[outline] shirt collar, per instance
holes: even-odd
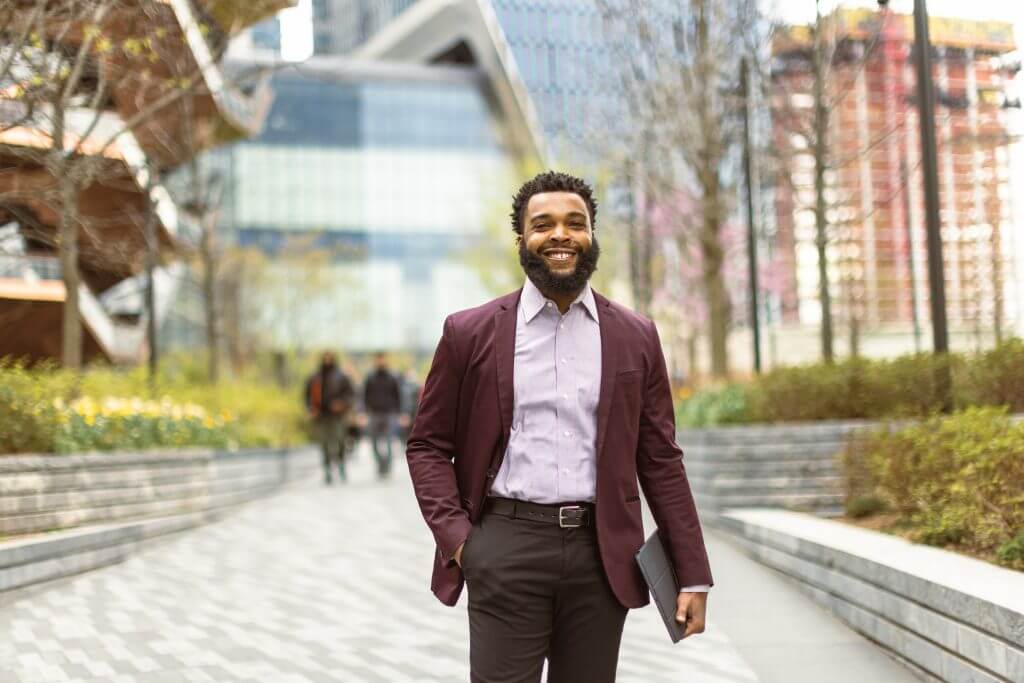
[[[548,301],[532,281],[527,277],[523,288],[520,305],[527,323],[531,322],[544,308]],[[599,322],[596,302],[592,288],[588,282],[574,301],[572,305],[581,304],[589,314],[595,322]]]

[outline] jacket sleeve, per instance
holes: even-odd
[[[436,350],[419,405],[418,412],[407,443],[407,460],[414,488],[424,519],[432,532],[442,555],[450,564],[457,549],[468,537],[472,527],[467,513],[460,504],[454,464],[459,398],[463,375],[456,346],[453,325],[450,318],[445,321],[443,334]]]
[[[648,338],[650,363],[640,420],[637,459],[638,477],[658,527],[667,543],[670,555],[680,586],[713,585],[711,574],[699,519],[683,463],[683,453],[677,444],[673,403],[666,365],[656,327],[652,321]]]

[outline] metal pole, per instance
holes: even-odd
[[[929,35],[928,16],[925,0],[915,0],[914,9],[915,43],[917,78],[924,184],[929,284],[934,352],[943,354],[949,351],[944,278],[944,265],[942,248],[935,123],[935,99],[931,66],[931,47]]]
[[[921,327],[918,313],[917,276],[914,255],[914,241],[909,189],[910,177],[905,158],[901,158],[900,163],[904,213],[904,218],[908,248],[908,265],[910,273],[910,295],[911,299],[914,347],[915,353],[921,353]]]
[[[749,280],[750,315],[753,338],[754,367],[757,374],[761,374],[762,368],[759,315],[759,296],[757,250],[755,219],[753,176],[750,125],[749,80],[747,59],[743,58],[741,62],[740,84],[743,102],[744,146],[743,150],[746,191],[747,225],[747,241]]]

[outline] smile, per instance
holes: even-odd
[[[573,251],[565,250],[550,250],[544,253],[544,256],[551,261],[556,262],[567,262],[577,254]]]

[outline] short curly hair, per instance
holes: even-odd
[[[547,171],[537,175],[522,185],[513,198],[511,217],[513,230],[521,236],[524,230],[523,219],[523,214],[531,197],[536,194],[548,192],[568,192],[576,194],[582,198],[588,208],[592,229],[596,229],[596,223],[597,203],[594,197],[592,188],[583,180],[571,175],[555,171]]]

